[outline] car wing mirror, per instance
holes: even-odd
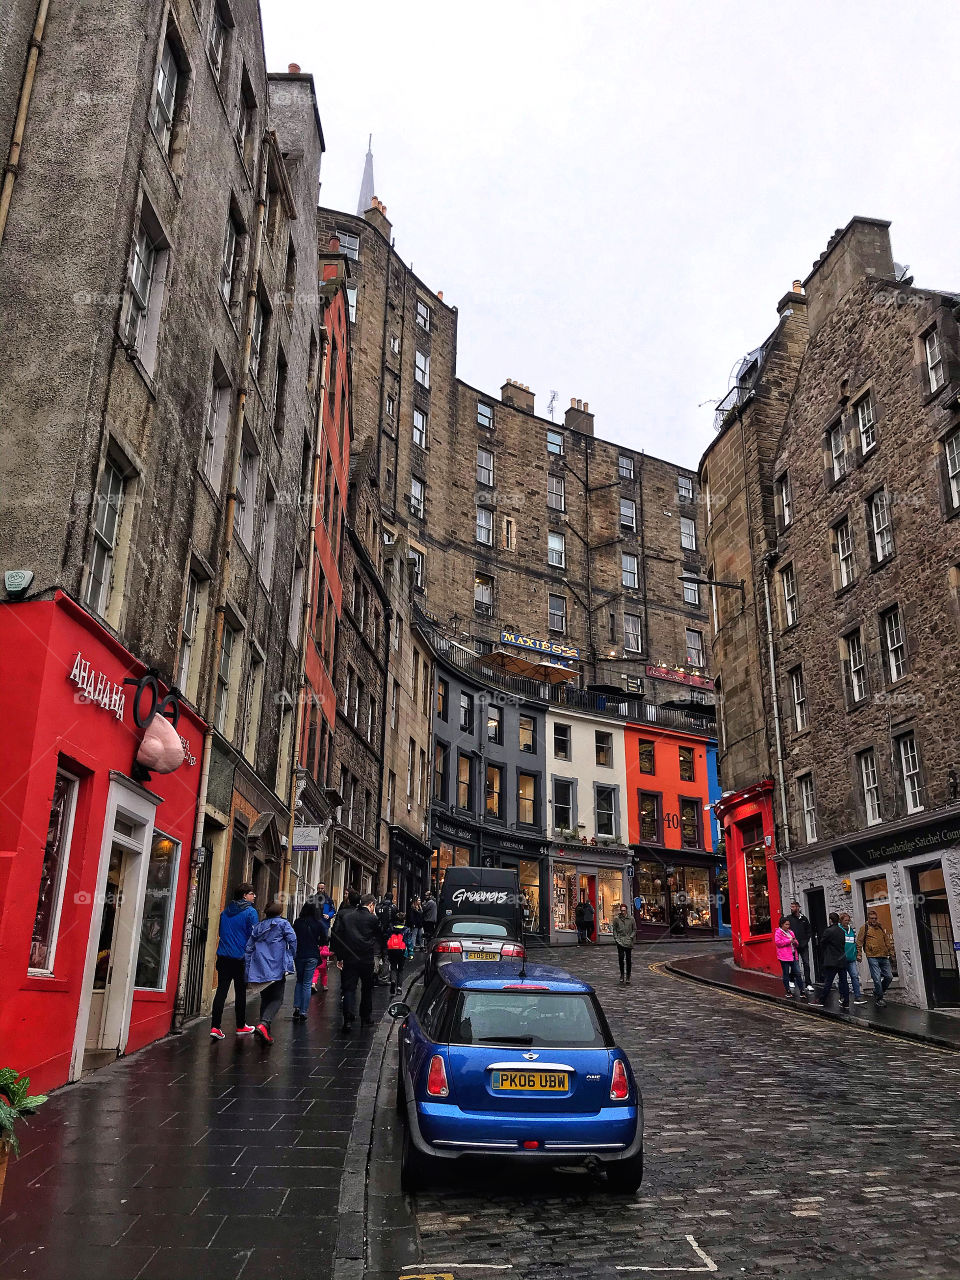
[[[401,1019],[407,1017],[411,1012],[410,1006],[400,1000],[389,1005],[387,1011],[391,1018],[395,1020]]]

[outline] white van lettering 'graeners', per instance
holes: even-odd
[[[455,905],[486,903],[491,904],[505,904],[518,905],[520,901],[519,895],[511,894],[506,891],[473,889],[459,889],[453,893],[452,900]]]

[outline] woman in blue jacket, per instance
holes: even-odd
[[[254,926],[246,945],[246,979],[248,983],[267,983],[260,993],[260,1020],[254,1032],[268,1044],[273,1042],[269,1026],[283,1003],[286,973],[294,970],[294,959],[297,942],[296,934],[290,924],[282,915],[283,909],[281,902],[275,901],[266,908],[264,919]]]
[[[315,903],[307,901],[293,926],[297,941],[295,956],[296,979],[293,1020],[299,1022],[306,1020],[312,992],[312,979],[320,960],[321,949],[327,942],[327,928]]]

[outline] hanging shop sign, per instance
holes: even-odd
[[[551,640],[546,640],[527,636],[508,630],[502,630],[500,639],[502,644],[506,644],[526,650],[559,658],[578,660],[580,656],[580,650],[576,647]]]
[[[113,713],[115,719],[122,720],[125,708],[125,695],[122,686],[111,681],[105,674],[94,669],[89,661],[83,658],[82,652],[78,651],[68,678],[80,691],[85,700]]]
[[[714,689],[714,681],[688,668],[677,666],[670,666],[663,664],[656,665],[648,664],[646,668],[646,673],[649,677],[666,681],[685,684],[694,687],[708,689]]]
[[[67,678],[80,692],[81,699],[111,712],[117,721],[124,721],[127,699],[124,685],[134,685],[130,698],[132,717],[136,728],[146,730],[137,753],[137,764],[152,772],[169,773],[183,763],[193,766],[197,763],[186,738],[176,731],[181,712],[179,694],[173,689],[162,695],[156,671],[149,669],[139,678],[128,677],[118,684],[96,668],[78,650]]]

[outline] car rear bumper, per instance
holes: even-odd
[[[483,1113],[465,1111],[454,1104],[407,1102],[407,1119],[411,1140],[421,1154],[440,1159],[455,1159],[467,1156],[509,1158],[529,1162],[566,1165],[595,1160],[607,1164],[633,1157],[642,1150],[642,1104],[605,1108],[600,1114],[578,1115],[509,1114],[493,1116]],[[540,1142],[538,1149],[526,1150],[521,1144],[533,1140]]]

